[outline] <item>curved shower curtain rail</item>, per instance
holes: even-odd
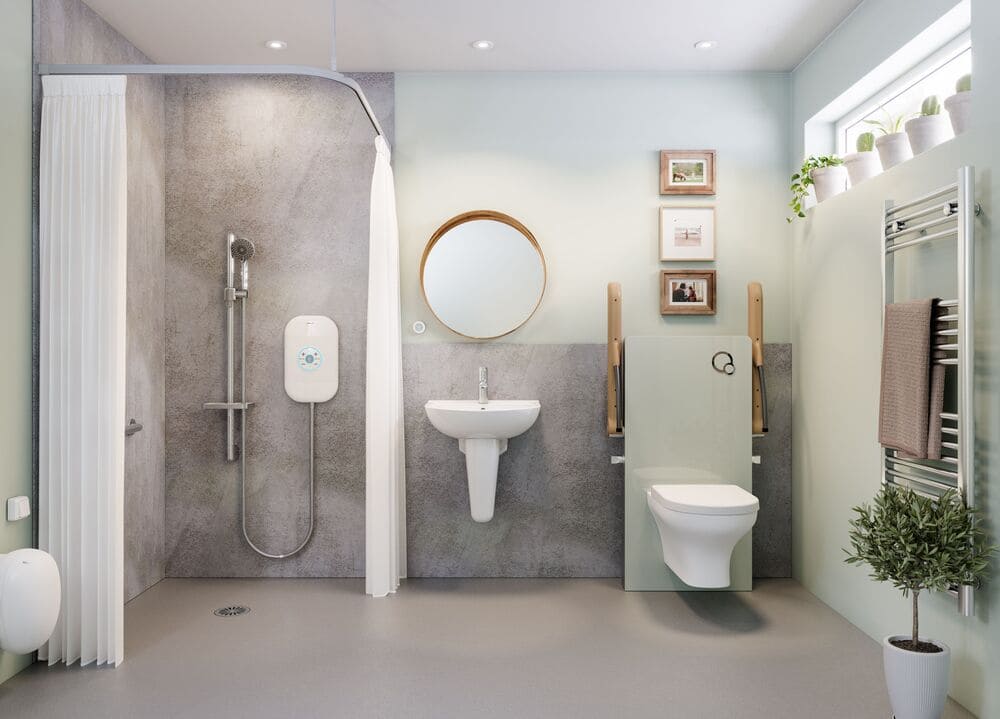
[[[326,79],[345,86],[353,92],[361,104],[377,135],[384,137],[384,133],[372,108],[358,83],[352,79],[338,72],[314,67],[286,65],[184,65],[150,64],[109,65],[97,64],[39,64],[36,71],[40,75],[127,75],[131,74],[158,75],[199,75],[214,74],[253,75],[285,75],[315,77]]]

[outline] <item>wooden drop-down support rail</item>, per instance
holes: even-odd
[[[609,436],[622,436],[624,429],[624,340],[622,326],[622,296],[620,283],[612,282],[607,285],[608,318],[607,323],[607,432]],[[763,291],[760,283],[751,281],[748,285],[748,335],[751,341],[751,354],[754,370],[751,374],[752,380],[752,431],[756,436],[768,432],[768,413],[763,352]]]
[[[768,418],[766,388],[764,377],[763,336],[763,296],[762,285],[758,282],[749,282],[748,287],[748,335],[751,342],[751,354],[754,370],[751,374],[752,380],[752,433],[756,435],[768,432]]]
[[[608,284],[607,291],[608,314],[607,329],[608,335],[607,342],[608,356],[607,379],[607,431],[609,436],[621,436],[623,432],[624,416],[624,377],[623,354],[624,341],[622,336],[621,283],[613,282]]]

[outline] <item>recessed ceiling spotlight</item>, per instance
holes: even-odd
[[[270,40],[265,43],[266,47],[273,50],[281,50],[287,48],[287,42],[280,40]]]
[[[695,43],[693,48],[700,50],[710,50],[716,48],[719,42],[712,40],[703,40]]]
[[[487,40],[478,40],[471,43],[470,44],[473,49],[483,51],[490,50],[494,48],[494,42]]]

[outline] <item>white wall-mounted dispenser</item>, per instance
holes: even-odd
[[[339,389],[339,332],[336,324],[329,317],[317,315],[301,315],[293,318],[287,323],[284,332],[284,350],[285,354],[284,375],[285,391],[292,400],[304,403],[323,403],[333,398]]]

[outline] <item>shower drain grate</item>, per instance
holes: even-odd
[[[241,616],[247,614],[251,611],[249,607],[240,605],[233,605],[219,608],[214,611],[215,616],[226,617]]]

